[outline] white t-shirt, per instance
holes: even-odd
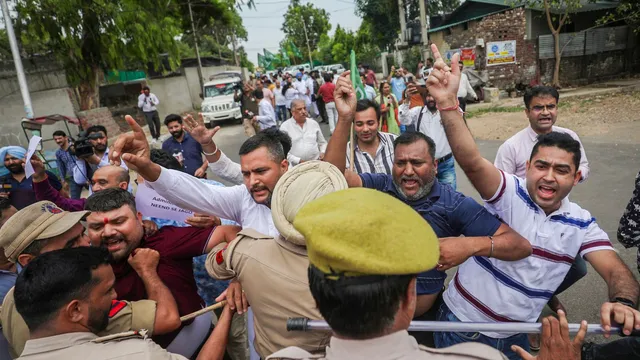
[[[601,250],[614,251],[607,234],[598,225],[589,212],[565,198],[558,210],[548,215],[532,200],[528,193],[525,180],[501,171],[502,180],[497,192],[491,199],[486,200],[485,207],[530,242],[533,249],[532,255],[524,259],[516,261],[504,261],[493,258],[475,256],[465,261],[459,268],[444,294],[444,301],[454,314],[463,322],[536,322],[546,304],[561,284],[578,254],[583,257],[588,253]],[[494,338],[505,338],[513,334],[483,333]]]

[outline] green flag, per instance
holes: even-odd
[[[265,60],[263,55],[259,53],[257,54],[258,58],[258,66],[261,67],[265,68],[266,66]]]
[[[290,41],[289,44],[291,50],[296,58],[298,58],[302,59],[303,56],[302,55],[300,51],[292,41]]]
[[[356,92],[357,100],[359,100],[367,98],[365,88],[361,80],[359,72],[357,67],[355,51],[351,49],[350,60],[350,75],[353,86]]]
[[[264,54],[265,58],[267,61],[271,62],[275,59],[275,55],[267,50],[265,49],[263,49]]]
[[[280,52],[282,63],[282,65],[290,66],[291,64],[289,57],[287,53],[286,49],[282,48],[281,47]]]

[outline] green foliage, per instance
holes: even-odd
[[[292,0],[284,16],[284,21],[282,26],[282,30],[285,34],[284,44],[281,42],[281,47],[291,41],[298,49],[302,49],[302,57],[308,60],[307,45],[307,38],[308,36],[309,46],[312,51],[317,48],[322,35],[326,35],[331,28],[329,21],[329,14],[326,10],[317,8],[310,2],[304,5],[300,5],[300,0]],[[298,58],[292,49],[289,55]]]
[[[623,21],[627,23],[636,33],[640,33],[640,1],[636,0],[621,0],[619,4],[615,10],[608,13],[600,19],[598,20],[598,24],[602,25],[613,22],[619,21]]]
[[[422,54],[420,46],[414,46],[407,50],[403,63],[403,67],[409,71],[409,72],[413,73],[417,76],[419,75],[415,74],[417,70],[418,63],[422,60]]]
[[[400,29],[400,24],[398,4],[398,0],[355,0],[356,6],[356,14],[375,26],[371,28],[372,41],[383,49],[391,47],[395,42],[398,37]],[[459,6],[461,0],[428,0],[427,14],[436,14],[449,13]],[[419,0],[404,0],[405,8],[405,16],[407,20],[410,20],[419,18]]]

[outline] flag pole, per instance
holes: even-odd
[[[355,173],[354,164],[355,149],[354,140],[354,128],[353,123],[350,130],[350,168],[349,166],[350,171],[354,171]]]

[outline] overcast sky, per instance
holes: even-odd
[[[245,27],[248,33],[248,41],[243,44],[248,54],[249,59],[257,66],[257,52],[262,53],[264,47],[272,53],[276,53],[279,48],[279,43],[284,37],[284,33],[280,30],[284,19],[284,15],[290,2],[289,0],[255,0],[256,6],[256,10],[250,10],[244,7],[240,13]],[[338,23],[344,29],[356,31],[359,27],[362,19],[354,14],[355,6],[353,0],[302,0],[301,4],[313,3],[316,8],[324,8],[329,14],[329,19],[331,26],[330,34],[332,36]]]

